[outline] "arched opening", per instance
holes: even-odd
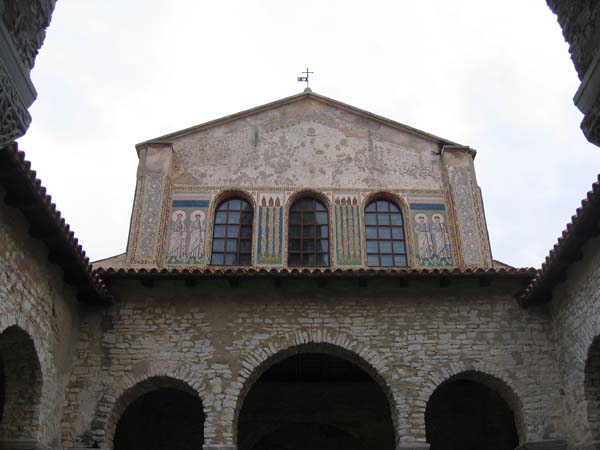
[[[387,397],[380,385],[362,368],[344,358],[324,353],[309,352],[295,354],[276,363],[263,373],[251,387],[245,399],[239,415],[237,441],[239,450],[332,450],[336,449],[355,450],[392,450],[395,445],[394,428]]]
[[[479,377],[468,373],[453,377],[443,383],[434,391],[427,404],[425,417],[426,425],[427,442],[431,445],[430,450],[513,450],[518,446],[519,440],[514,411],[509,404],[497,390],[492,388],[483,375]]]
[[[32,340],[28,334],[17,326],[12,326],[0,334],[0,439],[28,439],[36,440],[39,427],[39,407],[42,391],[42,372],[36,349]]]
[[[186,384],[165,378],[156,378],[133,388],[125,395],[131,400],[127,406],[123,405],[123,411],[117,422],[113,440],[114,450],[197,450],[203,448],[204,438],[204,414],[202,402],[195,391]]]
[[[596,337],[593,341],[589,349],[585,367],[584,387],[585,399],[587,403],[588,422],[589,424],[592,440],[596,441],[600,440],[600,337]]]

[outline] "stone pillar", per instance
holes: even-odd
[[[457,238],[457,254],[458,258],[457,265],[463,268],[492,268],[492,257],[480,189],[477,184],[473,162],[476,151],[467,147],[446,145],[441,152],[443,171],[443,175],[448,202],[450,215],[454,234]]]
[[[514,450],[564,450],[568,447],[566,441],[559,439],[551,439],[553,440],[530,441],[519,446]]]
[[[135,196],[126,257],[126,263],[128,267],[156,267],[160,265],[162,256],[164,241],[164,233],[166,224],[171,187],[171,177],[173,152],[171,144],[161,143],[157,144],[146,144],[138,149],[139,161]]]

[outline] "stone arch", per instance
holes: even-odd
[[[500,368],[486,363],[463,364],[454,364],[444,370],[441,370],[429,378],[426,385],[421,391],[420,395],[421,405],[418,406],[415,411],[420,420],[419,427],[422,431],[423,436],[425,436],[425,417],[426,405],[429,400],[437,388],[446,383],[457,380],[473,381],[481,384],[489,388],[498,394],[507,404],[513,413],[515,421],[515,425],[520,443],[526,442],[527,435],[526,420],[526,413],[521,400],[524,396],[516,390],[510,381],[512,377],[507,372]]]
[[[32,323],[31,318],[25,317],[27,316],[21,312],[14,314],[6,314],[0,317],[0,334],[10,327],[16,326],[19,328],[29,336],[35,348],[41,369],[43,380],[47,379],[49,364],[47,357],[47,353],[41,345],[41,343],[46,341],[42,337],[38,335],[39,329],[38,324]]]
[[[171,388],[192,394],[201,400],[204,413],[204,438],[206,443],[210,438],[207,432],[213,428],[210,424],[214,419],[206,404],[212,401],[204,383],[195,376],[191,367],[184,366],[172,367],[153,367],[142,362],[143,367],[139,367],[138,373],[130,373],[117,380],[110,389],[110,393],[103,396],[103,400],[98,404],[94,422],[99,429],[94,430],[94,434],[98,441],[105,444],[101,447],[112,449],[114,436],[119,419],[127,408],[137,399],[143,395],[159,388]]]
[[[43,367],[40,360],[40,353],[31,334],[18,325],[3,326],[0,335],[0,383],[2,383],[2,404],[0,404],[0,439],[15,439],[38,440],[40,436],[41,420],[41,412],[43,405],[44,382]]]
[[[266,370],[281,361],[299,353],[323,353],[342,358],[355,364],[367,373],[379,385],[387,399],[394,428],[395,441],[399,440],[400,421],[396,399],[388,382],[389,370],[384,359],[375,351],[361,344],[356,343],[348,334],[330,330],[320,329],[318,330],[304,330],[298,331],[292,335],[280,336],[273,336],[268,345],[262,346],[246,353],[241,362],[241,368],[236,381],[233,385],[235,389],[233,394],[235,407],[230,411],[232,443],[237,444],[237,436],[239,415],[247,395],[254,384]]]

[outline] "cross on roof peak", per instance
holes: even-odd
[[[309,75],[314,73],[307,68],[306,71],[302,72],[304,76],[299,77],[298,76],[297,81],[302,82],[306,82],[306,89],[309,89],[309,92],[311,92],[309,86]]]

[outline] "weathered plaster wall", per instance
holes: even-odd
[[[47,445],[58,446],[60,439],[60,424],[64,403],[64,390],[70,370],[70,362],[75,350],[75,342],[77,338],[77,304],[72,290],[63,283],[61,270],[48,262],[46,248],[40,243],[32,239],[27,233],[29,225],[17,211],[0,202],[0,333],[12,326],[17,326],[30,336],[34,344],[40,364],[43,378],[42,396],[39,411],[39,436],[30,436]],[[4,198],[4,191],[0,190],[0,199]]]
[[[572,449],[578,449],[592,438],[592,431],[588,422],[588,409],[590,405],[584,393],[585,366],[593,339],[600,334],[600,238],[594,238],[584,248],[584,258],[570,268],[565,283],[557,287],[553,295],[552,309],[555,338],[558,343],[559,358],[564,410],[564,432],[572,443]]]
[[[335,101],[310,93],[305,93],[261,111],[180,133],[138,146],[139,158],[138,179],[126,261],[129,266],[206,266],[210,261],[212,222],[215,206],[228,195],[241,195],[253,205],[255,213],[252,266],[287,266],[286,215],[291,202],[309,188],[325,202],[330,214],[330,241],[339,247],[331,246],[331,266],[365,267],[367,263],[362,225],[364,208],[375,195],[383,193],[394,199],[404,214],[408,252],[408,267],[491,267],[492,261],[481,198],[474,171],[473,151],[464,146],[452,145],[433,137],[427,137],[360,112],[351,111]],[[435,252],[424,251],[416,255],[416,238],[411,232],[419,222],[419,215],[425,218],[424,228],[433,229],[435,220],[439,217],[448,243],[441,257]],[[170,232],[173,228],[191,227],[192,217],[201,214],[203,235],[201,250],[193,250],[191,258],[177,246],[171,253]],[[277,235],[277,247],[265,249],[256,245],[265,234]],[[260,222],[258,216],[262,213],[270,218],[277,216],[277,223]],[[175,222],[178,215],[183,217],[183,222]],[[352,216],[352,226],[348,226],[348,216]]]
[[[112,289],[119,301],[106,315],[92,314],[83,319],[78,361],[69,391],[63,446],[91,445],[94,440],[109,447],[116,422],[139,383],[151,379],[153,387],[161,384],[159,376],[177,378],[195,389],[203,400],[206,416],[205,445],[234,445],[236,429],[235,421],[250,383],[272,364],[294,349],[312,343],[311,351],[323,350],[351,359],[374,376],[388,395],[392,407],[397,437],[402,442],[425,441],[424,415],[426,403],[436,387],[450,376],[466,371],[476,371],[485,382],[487,374],[510,395],[520,421],[521,439],[534,440],[557,436],[560,413],[558,375],[548,318],[544,311],[525,311],[519,308],[509,291],[501,286],[486,288],[398,288],[374,287],[358,289],[354,286],[321,288],[293,287],[275,288],[257,281],[256,287],[187,287],[181,282],[160,282],[152,288],[144,288],[136,281],[114,283]]]
[[[226,185],[241,186],[361,187],[365,188],[441,189],[441,164],[437,145],[351,113],[311,100],[303,100],[177,139],[174,143],[174,183],[192,176],[196,184],[218,186]]]

